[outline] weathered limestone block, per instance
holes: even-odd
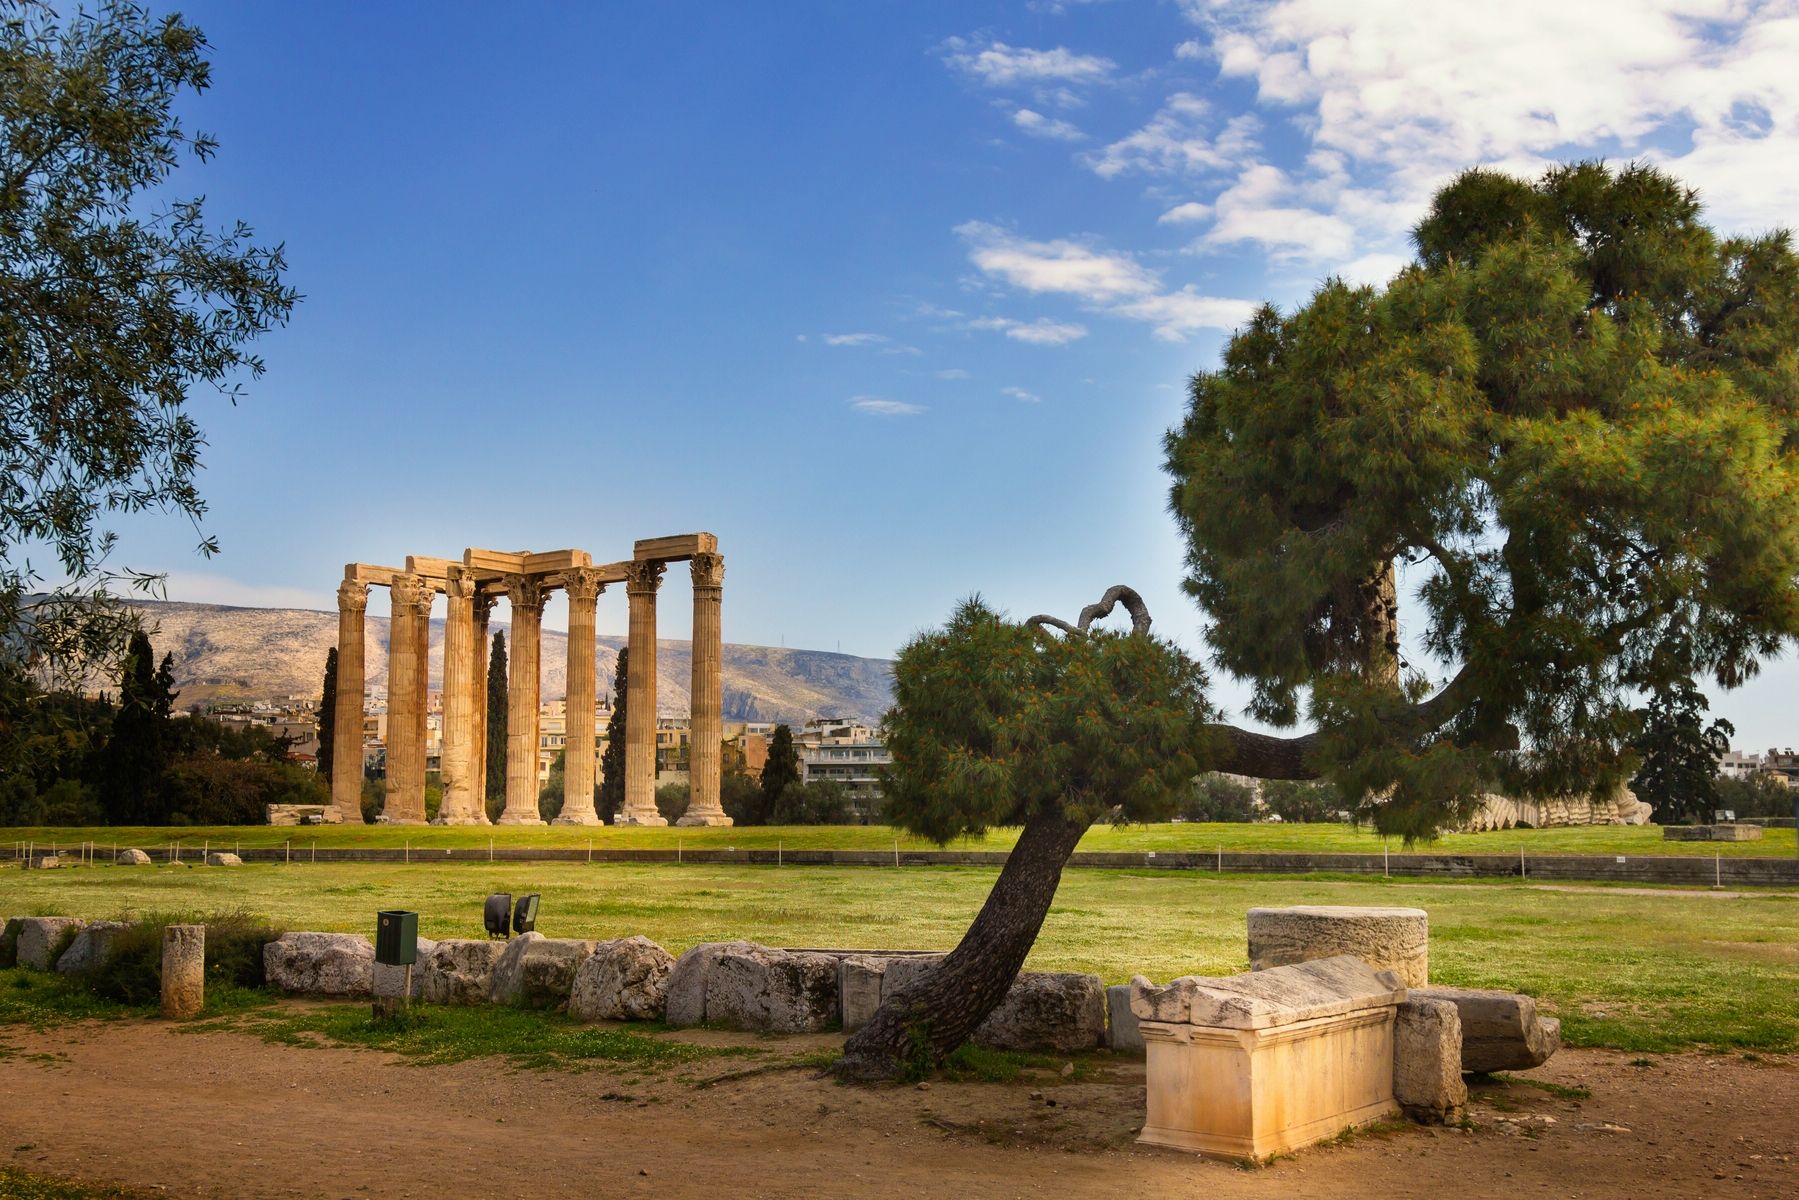
[[[170,1019],[187,1019],[199,1015],[204,1003],[204,959],[205,925],[168,925],[163,930],[161,984],[161,1015]]]
[[[1410,997],[1396,1009],[1393,1074],[1395,1098],[1408,1118],[1423,1124],[1444,1124],[1459,1121],[1464,1114],[1468,1091],[1462,1077],[1462,1026],[1457,1006],[1450,1001],[1416,998],[1419,993],[1409,993]]]
[[[598,944],[577,969],[569,1001],[569,1015],[578,1020],[660,1020],[664,1014],[667,985],[676,961],[667,951],[646,937],[635,936]]]
[[[1487,1073],[1504,1070],[1527,1070],[1542,1065],[1560,1046],[1560,1021],[1538,1015],[1533,997],[1501,990],[1432,987],[1413,989],[1409,998],[1451,1001],[1457,1006],[1461,1025],[1461,1069],[1466,1072]]]
[[[470,1006],[489,1003],[495,966],[509,943],[499,941],[468,939],[449,939],[433,942],[427,952],[425,940],[421,938],[418,960],[414,970],[418,1000],[432,1004]]]
[[[56,972],[63,974],[85,972],[99,968],[111,957],[114,941],[120,931],[126,928],[126,923],[115,921],[94,921],[83,927],[55,964]]]
[[[288,992],[311,995],[360,998],[372,995],[374,959],[373,945],[366,936],[341,933],[289,932],[264,946],[265,975],[269,984]]]
[[[1763,835],[1761,826],[1742,824],[1713,824],[1715,825],[1663,826],[1662,834],[1665,841],[1716,841],[1727,842],[1757,840]]]
[[[1344,955],[1355,955],[1378,969],[1393,970],[1407,987],[1420,987],[1428,983],[1428,913],[1414,908],[1333,906],[1296,906],[1250,909],[1247,918],[1249,959],[1252,971]]]
[[[699,1025],[706,1021],[706,1006],[709,978],[712,966],[722,954],[754,948],[754,944],[746,941],[703,943],[691,948],[679,957],[669,977],[665,991],[665,1019],[670,1025],[681,1026]]]
[[[891,959],[877,955],[848,955],[839,960],[839,989],[841,1024],[844,1034],[854,1033],[869,1021],[880,1006],[885,972]]]
[[[151,861],[150,857],[142,850],[133,848],[119,850],[115,860],[117,865],[150,865]]]
[[[1021,972],[997,1007],[970,1035],[970,1042],[987,1048],[1062,1053],[1095,1048],[1105,1043],[1106,1001],[1104,985],[1097,976],[1046,972]],[[917,956],[891,959],[883,974],[882,991],[883,1002],[937,966],[944,956]]]
[[[371,990],[374,998],[398,998],[406,988],[407,967],[375,963],[372,971]],[[421,936],[416,941],[416,961],[411,970],[411,982],[408,997],[414,1000],[422,999],[424,976],[422,966],[437,943]]]
[[[34,869],[61,869],[64,864],[62,859],[54,854],[49,856],[39,856],[27,861],[28,865]]]
[[[243,866],[243,861],[238,854],[229,852],[207,852],[205,861],[207,866]]]
[[[705,1023],[742,1030],[792,1033],[821,1032],[838,1024],[840,1015],[837,986],[837,959],[830,955],[787,951],[761,946],[750,946],[721,953],[712,961],[706,984]]]
[[[64,947],[65,934],[78,931],[89,923],[82,918],[68,917],[21,917],[16,954],[17,966],[48,972],[53,968],[57,956]]]
[[[1386,1115],[1395,1109],[1393,1075],[1394,1013],[1407,994],[1398,976],[1346,955],[1223,978],[1186,977],[1159,988],[1141,977],[1133,980],[1132,1004],[1146,1044],[1147,1116],[1139,1141],[1234,1159],[1259,1159],[1326,1139],[1354,1125]]]
[[[1113,1052],[1138,1056],[1145,1055],[1145,1046],[1139,1020],[1131,1008],[1132,984],[1123,984],[1107,987],[1108,1046]]]
[[[495,964],[490,992],[492,1003],[538,1008],[562,1008],[568,1004],[577,970],[593,951],[595,942],[576,939],[551,939],[533,931],[513,938]]]
[[[1067,1053],[1098,1048],[1104,1044],[1106,1032],[1106,994],[1099,976],[1064,972],[1021,972],[999,1005],[979,1025],[970,1037],[976,1044],[996,1049],[1026,1052]]]

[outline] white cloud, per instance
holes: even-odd
[[[1062,345],[1085,337],[1088,331],[1084,325],[1072,322],[1060,322],[1044,317],[1029,323],[1010,318],[989,317],[969,321],[969,327],[974,329],[1001,331],[1010,339],[1034,345]]]
[[[1000,390],[1002,394],[1013,398],[1025,403],[1038,403],[1042,401],[1040,396],[1022,388],[1016,387],[1007,387]]]
[[[1198,202],[1185,202],[1164,212],[1158,219],[1158,224],[1168,224],[1191,223],[1205,220],[1213,214],[1214,210],[1213,206]]]
[[[1234,329],[1256,308],[1252,302],[1201,295],[1191,284],[1175,291],[1166,291],[1159,276],[1127,255],[1104,251],[1074,240],[1032,241],[985,222],[967,222],[956,230],[970,244],[969,258],[982,272],[1029,292],[1070,295],[1097,311],[1151,323],[1158,337],[1179,342],[1202,328]],[[1005,329],[1009,336],[1032,340],[1013,329],[1034,329],[1040,326],[1019,326],[1002,318],[981,318],[978,327]]]
[[[1460,169],[1483,164],[1530,175],[1549,163],[1585,156],[1648,159],[1700,189],[1711,217],[1727,228],[1756,231],[1793,221],[1799,201],[1799,87],[1794,84],[1799,8],[1792,0],[1518,0],[1503,7],[1466,5],[1432,8],[1425,20],[1414,0],[1361,0],[1351,7],[1325,0],[1286,0],[1273,4],[1227,0],[1185,5],[1207,36],[1194,49],[1215,59],[1223,76],[1254,81],[1262,108],[1281,110],[1317,150],[1335,152],[1360,183],[1357,194],[1318,197],[1305,206],[1348,222],[1359,231],[1359,249],[1390,249],[1422,212],[1433,190]],[[1319,249],[1334,244],[1336,232],[1317,225],[1299,239]],[[1325,174],[1311,163],[1301,182],[1320,182]]]
[[[884,417],[917,415],[926,411],[925,406],[867,395],[852,397],[849,402],[850,406],[860,412]]]
[[[951,38],[943,44],[945,62],[985,86],[999,88],[1057,83],[1088,84],[1106,82],[1117,65],[1112,60],[1096,55],[1077,54],[1060,47],[1048,50],[1013,47],[998,41],[983,44],[962,38]]]
[[[1108,179],[1132,170],[1155,174],[1220,172],[1234,170],[1252,159],[1259,149],[1260,120],[1253,114],[1236,114],[1217,127],[1214,111],[1206,99],[1181,91],[1170,96],[1151,120],[1137,131],[1109,145],[1087,160],[1092,170]]]
[[[843,334],[829,334],[821,335],[822,339],[827,345],[843,347],[857,347],[872,346],[887,343],[890,339],[881,334],[868,332],[855,332]]]
[[[971,375],[969,371],[959,368],[950,368],[934,372],[937,379],[948,381],[959,381],[971,379]]]
[[[1101,252],[1077,242],[1065,239],[1043,242],[1022,239],[997,226],[982,222],[968,222],[955,229],[970,245],[970,259],[980,270],[1029,291],[1068,294],[1096,303],[1141,294],[1155,289],[1155,276],[1127,256]]]
[[[1348,283],[1355,285],[1370,284],[1383,286],[1411,261],[1407,256],[1391,253],[1373,252],[1357,258],[1336,268],[1335,273]]]
[[[1078,128],[1066,121],[1047,117],[1027,108],[1020,108],[1013,115],[1013,123],[1024,132],[1032,136],[1053,140],[1078,141],[1083,140],[1085,136]]]
[[[1311,261],[1336,261],[1351,254],[1356,246],[1356,229],[1344,217],[1287,202],[1301,192],[1283,171],[1261,163],[1245,170],[1234,184],[1219,196],[1214,206],[1218,218],[1199,244],[1210,248],[1251,242],[1270,252],[1276,259],[1301,259]]]

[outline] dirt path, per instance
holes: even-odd
[[[1087,1078],[1066,1080],[1053,1073],[1016,1083],[853,1089],[791,1070],[697,1088],[690,1078],[629,1072],[519,1071],[481,1060],[423,1069],[381,1052],[272,1046],[238,1033],[184,1035],[157,1023],[106,1021],[45,1032],[0,1029],[0,1161],[43,1174],[161,1189],[172,1197],[708,1197],[1125,1197],[1201,1195],[1227,1197],[1791,1197],[1799,1193],[1799,1063],[1697,1055],[1659,1057],[1647,1068],[1611,1052],[1566,1051],[1532,1077],[1591,1089],[1590,1099],[1572,1100],[1513,1083],[1478,1091],[1472,1133],[1403,1127],[1245,1170],[1133,1145],[1142,1107],[1142,1066],[1104,1060]],[[744,1060],[716,1059],[688,1071],[706,1075],[741,1069]],[[792,1039],[794,1049],[831,1039]]]

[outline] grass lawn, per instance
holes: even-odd
[[[166,847],[179,839],[182,848],[280,847],[291,841],[297,855],[306,847],[432,847],[522,846],[669,849],[678,845],[691,848],[891,850],[897,841],[902,849],[934,849],[936,844],[885,826],[823,826],[704,829],[593,827],[415,827],[341,825],[316,827],[62,828],[0,828],[0,854],[21,843],[67,846],[92,841],[103,847],[134,846],[148,850]],[[1528,855],[1572,854],[1790,857],[1799,851],[1793,829],[1769,829],[1757,841],[1741,843],[1666,843],[1658,826],[1604,826],[1444,835],[1434,842],[1413,847],[1416,852],[1516,854],[1522,846]],[[1341,824],[1185,824],[1094,827],[1079,846],[1088,851],[1181,851],[1380,852],[1384,841],[1377,833]],[[1017,829],[997,829],[982,838],[957,839],[950,848],[1007,850],[1016,839]],[[1399,854],[1405,849],[1396,838],[1390,849]]]
[[[1697,1044],[1774,1051],[1799,1051],[1799,897],[1781,892],[1735,897],[1676,891],[1632,892],[1606,887],[1546,887],[1521,883],[1209,876],[1198,872],[1084,870],[1067,873],[1029,965],[1034,968],[1091,971],[1111,981],[1245,970],[1244,915],[1251,906],[1311,903],[1415,905],[1432,914],[1432,978],[1447,984],[1511,988],[1535,994],[1557,1015],[1571,1044],[1660,1052]],[[491,892],[542,892],[541,932],[602,939],[643,933],[676,953],[696,943],[741,937],[783,946],[947,948],[956,942],[992,884],[992,869],[953,867],[904,869],[637,864],[269,865],[230,869],[167,867],[0,873],[0,915],[63,913],[90,917],[248,909],[285,928],[371,932],[379,908],[420,911],[424,937],[479,936],[482,899]]]

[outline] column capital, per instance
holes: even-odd
[[[366,584],[356,581],[345,580],[341,583],[337,591],[338,605],[340,612],[365,612],[368,602],[368,589]]]
[[[667,563],[654,560],[643,560],[626,563],[627,595],[655,595],[659,588]]]
[[[564,573],[563,582],[570,604],[593,604],[605,590],[606,585],[601,578],[601,572],[594,568],[577,568]]]
[[[541,578],[533,575],[507,575],[506,580],[510,603],[514,610],[529,610],[540,617],[548,597],[548,589]]]
[[[722,587],[724,575],[724,564],[722,555],[710,552],[702,552],[694,555],[690,564],[693,587]]]
[[[491,613],[499,601],[497,595],[477,586],[473,599],[473,611],[476,622],[483,626],[487,624]]]
[[[435,588],[413,573],[399,573],[394,576],[390,585],[391,604],[396,612],[404,607],[427,611],[435,597]]]
[[[479,585],[473,574],[458,565],[451,565],[447,572],[445,590],[447,596],[452,600],[472,600],[479,592]]]

